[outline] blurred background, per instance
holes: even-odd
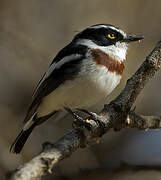
[[[145,36],[145,40],[140,43],[133,43],[129,49],[126,63],[126,67],[121,84],[107,100],[107,103],[121,91],[125,85],[126,81],[136,70],[161,37],[161,0],[139,0],[132,1],[126,0],[94,0],[80,1],[72,0],[68,1],[58,0],[0,0],[0,115],[0,179],[4,179],[6,173],[14,169],[19,165],[28,161],[41,151],[43,142],[48,141],[54,142],[64,134],[71,128],[72,120],[71,116],[68,118],[62,119],[58,122],[48,121],[34,131],[31,136],[20,155],[10,154],[9,147],[17,135],[22,125],[22,121],[24,117],[35,86],[42,75],[47,69],[50,63],[59,50],[69,43],[75,34],[90,25],[101,23],[109,23],[120,27],[129,33],[142,34]],[[43,179],[62,179],[87,178],[88,175],[94,179],[100,178],[103,179],[129,179],[145,179],[159,178],[161,175],[156,169],[149,169],[149,171],[142,169],[138,173],[137,169],[130,168],[124,169],[120,168],[123,164],[130,165],[130,167],[137,166],[149,167],[161,165],[161,130],[153,131],[122,130],[121,132],[110,132],[103,137],[100,144],[91,147],[87,149],[81,149],[76,152],[69,158],[60,163],[54,171],[52,175]],[[136,112],[145,115],[161,115],[160,109],[161,105],[161,72],[159,72],[151,82],[147,85],[138,98],[136,104]],[[99,111],[101,107],[96,107],[94,111]]]

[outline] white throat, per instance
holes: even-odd
[[[128,47],[127,43],[123,42],[116,42],[116,44],[115,45],[105,46],[100,46],[96,44],[92,41],[87,39],[82,39],[78,41],[77,44],[79,44],[87,46],[90,48],[97,49],[99,49],[106,53],[110,56],[120,61],[124,61],[126,58],[127,51]]]

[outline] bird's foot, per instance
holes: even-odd
[[[90,131],[91,130],[91,126],[89,122],[88,124],[88,122],[83,119],[85,118],[83,118],[77,114],[77,113],[73,111],[69,108],[66,108],[65,106],[65,110],[74,117],[74,120],[72,125],[74,129],[75,128],[82,127],[82,126],[86,128],[86,129]]]
[[[88,110],[82,109],[77,108],[77,110],[86,114],[90,116],[89,118],[85,120],[75,112],[73,111],[69,108],[64,107],[66,108],[64,109],[74,117],[73,125],[72,123],[73,128],[84,127],[88,130],[91,131],[92,129],[92,125],[90,124],[88,119],[94,120],[93,121],[103,130],[105,129],[105,125],[104,122],[100,121],[100,118],[98,114],[97,116],[97,114],[93,112],[89,112]]]
[[[80,109],[78,108],[77,110],[86,114],[90,116],[89,119],[91,119],[96,122],[101,129],[105,129],[105,125],[104,122],[100,121],[100,118],[98,114],[97,116],[97,114],[93,112],[89,112],[89,111],[84,109]]]

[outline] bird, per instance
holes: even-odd
[[[119,84],[125,67],[125,61],[129,43],[142,40],[144,37],[141,35],[127,34],[118,27],[108,24],[97,24],[95,25],[91,25],[74,36],[73,40],[61,50],[57,54],[50,65],[46,73],[45,72],[35,89],[31,102],[23,122],[23,126],[21,131],[11,146],[10,151],[17,154],[20,153],[24,145],[34,128],[41,124],[55,114],[66,109],[73,111],[77,109],[87,109],[107,97]]]

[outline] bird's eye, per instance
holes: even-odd
[[[113,39],[115,39],[115,35],[113,34],[108,34],[108,38]]]

